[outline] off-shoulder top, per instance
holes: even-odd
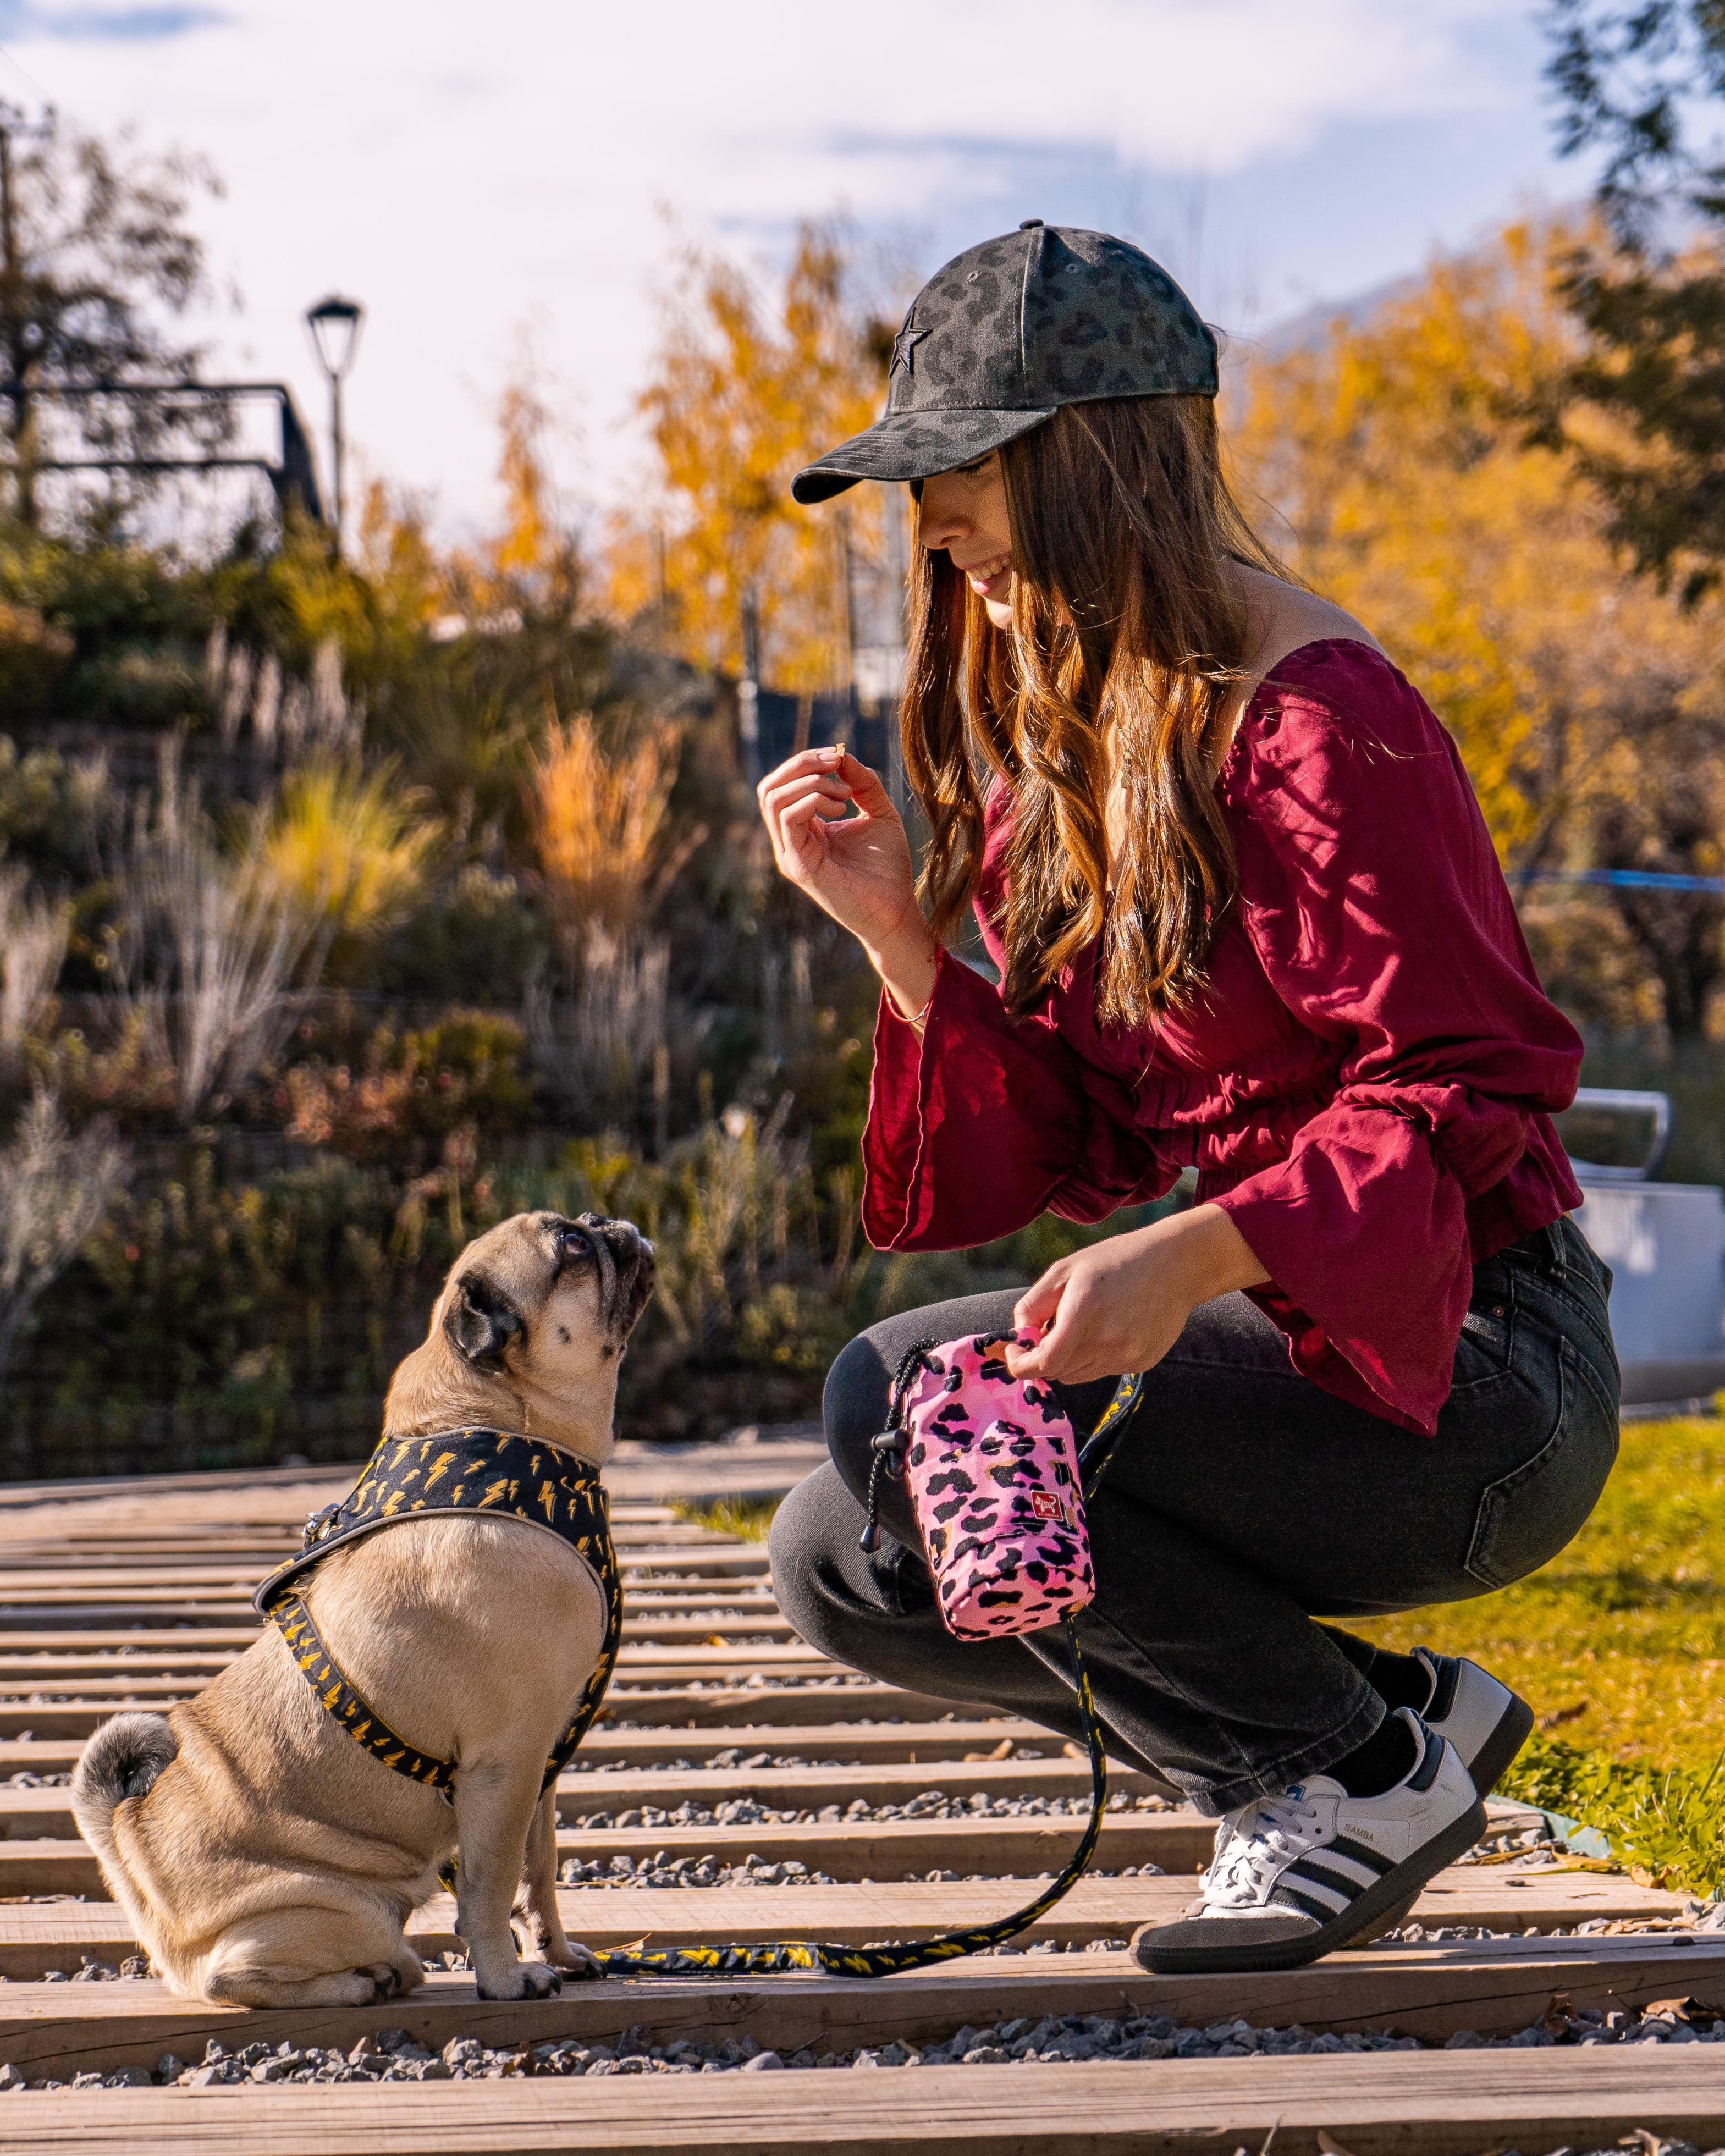
[[[1014,1018],[982,973],[945,954],[921,1034],[882,997],[864,1145],[865,1233],[883,1250],[970,1247],[1014,1231],[1046,1210],[1084,1223],[1165,1194],[1184,1166],[1197,1168],[1199,1196],[1228,1212],[1271,1281],[1252,1296],[1287,1336],[1293,1365],[1317,1385],[1408,1429],[1431,1435],[1449,1389],[1474,1265],[1581,1203],[1549,1116],[1572,1101],[1583,1053],[1580,1037],[1543,993],[1488,833],[1454,743],[1406,677],[1369,645],[1337,639],[1306,644],[1281,661],[1252,695],[1217,782],[1239,862],[1239,893],[1214,936],[1203,993],[1187,1008],[1144,1027],[1103,1027],[1096,1016],[1098,948],[1090,948],[1032,1010]],[[1011,789],[991,794],[977,913],[994,958]]]

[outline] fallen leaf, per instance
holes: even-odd
[[[1563,2035],[1574,2022],[1574,2011],[1572,1994],[1563,1991],[1553,1991],[1542,2016],[1541,2025],[1548,2033],[1554,2036]]]

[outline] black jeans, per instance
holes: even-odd
[[[1230,1294],[1198,1309],[1171,1353],[1147,1376],[1141,1406],[1087,1512],[1098,1589],[1078,1629],[1112,1753],[1170,1779],[1203,1810],[1217,1815],[1324,1769],[1365,1741],[1387,1712],[1370,1680],[1374,1649],[1317,1618],[1377,1614],[1482,1594],[1532,1572],[1567,1545],[1592,1512],[1617,1455],[1619,1378],[1605,1311],[1610,1275],[1567,1219],[1480,1265],[1436,1438],[1415,1435],[1323,1393],[1292,1368],[1283,1336],[1243,1294]],[[904,1313],[872,1327],[840,1353],[828,1378],[824,1409],[832,1460],[791,1493],[774,1521],[770,1548],[778,1600],[803,1638],[839,1660],[905,1687],[1009,1709],[1071,1739],[1082,1733],[1060,1628],[997,1641],[956,1641],[942,1627],[904,1485],[883,1480],[883,1543],[872,1558],[860,1552],[872,1435],[885,1425],[891,1374],[912,1343],[1009,1329],[1014,1293],[1004,1290]],[[1113,1389],[1109,1379],[1060,1390],[1081,1435]]]

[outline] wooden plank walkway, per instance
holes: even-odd
[[[1513,2146],[1525,2153],[1604,2148],[1639,2128],[1707,2147],[1725,2109],[1725,2064],[1692,2048],[1662,2054],[1637,2050],[1312,2058],[1275,2070],[1256,2061],[945,2068],[873,2075],[861,2099],[850,2080],[822,2074],[787,2084],[768,2075],[653,2078],[646,2087],[594,2079],[503,2081],[475,2086],[120,2091],[88,2098],[28,2092],[4,2098],[8,2156],[61,2156],[72,2149],[151,2156],[376,2156],[379,2147],[511,2156],[677,2150],[726,2156],[817,2149],[824,2156],[972,2150],[1004,2156],[1185,2156],[1197,2148],[1275,2150],[1275,2156],[1471,2156]]]
[[[1395,2032],[1427,2042],[1527,2030],[1551,2009],[1624,2015],[1671,1999],[1725,1999],[1725,1933],[1694,1930],[1682,1899],[1588,1869],[1462,1863],[1433,1881],[1414,1917],[1436,1939],[1385,1943],[1284,1975],[1176,1980],[1148,1977],[1121,1948],[1136,1924],[1183,1906],[1211,1830],[1146,1774],[1117,1768],[1098,1871],[1007,1951],[871,1984],[822,1978],[572,1984],[553,1999],[501,2005],[479,2001],[459,1966],[451,1902],[439,1896],[413,1921],[414,1942],[434,1966],[420,1993],[379,2008],[259,2014],[188,2005],[148,1976],[89,1981],[139,1950],[74,1830],[63,1778],[87,1734],[126,1701],[162,1707],[194,1691],[255,1636],[247,1604],[255,1582],[297,1543],[300,1521],[347,1483],[322,1470],[0,1494],[0,2059],[32,2084],[199,2060],[206,2045],[352,2048],[392,2030],[431,2051],[468,2037],[521,2062],[515,2079],[357,2085],[0,2089],[0,2141],[9,2152],[95,2148],[370,2156],[382,2145],[439,2152],[701,2148],[704,2152],[987,2148],[990,2152],[1262,2148],[1273,2128],[1275,2156],[1602,2148],[1632,2129],[1725,2143],[1725,2043],[929,2066],[869,2076],[624,2074],[555,2078],[531,2073],[536,2045],[742,2041],[822,2056],[1064,2016],[1166,2016],[1186,2026]],[[849,1941],[918,1936],[1003,1913],[1064,1857],[1080,1830],[1088,1774],[1071,1746],[1018,1718],[856,1678],[803,1646],[776,1610],[761,1548],[687,1525],[651,1497],[639,1458],[615,1519],[631,1594],[624,1647],[606,1716],[559,1785],[559,1855],[581,1880],[558,1891],[567,1928],[596,1947],[803,1935]]]

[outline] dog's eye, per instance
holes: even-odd
[[[591,1255],[591,1244],[586,1231],[578,1227],[570,1227],[563,1231],[561,1240],[565,1257],[572,1259]]]

